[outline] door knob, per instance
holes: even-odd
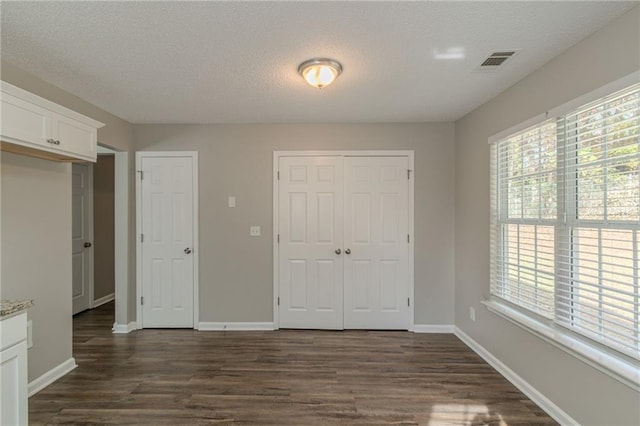
[[[189,248],[185,248],[184,251],[185,254],[189,254],[193,251]]]
[[[339,248],[335,250],[335,253],[338,255],[342,254],[341,253],[341,248],[340,250]]]
[[[92,245],[92,243],[90,242],[85,242],[84,245],[85,248],[90,248]]]
[[[350,255],[351,253],[351,252],[350,248],[346,248],[348,249],[345,249],[345,254]]]

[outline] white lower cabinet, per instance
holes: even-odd
[[[27,316],[25,312],[0,320],[0,340],[1,344],[0,353],[0,425],[28,425],[28,393],[27,370]]]

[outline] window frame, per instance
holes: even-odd
[[[587,221],[578,219],[576,206],[565,206],[566,202],[574,191],[575,186],[569,187],[564,180],[571,167],[565,160],[566,152],[569,142],[558,142],[556,149],[557,197],[557,208],[558,214],[555,220],[554,262],[555,270],[554,305],[553,317],[549,318],[520,306],[494,294],[494,278],[497,258],[501,256],[505,244],[500,243],[502,237],[502,224],[516,222],[517,220],[503,220],[505,202],[502,198],[500,175],[501,171],[499,163],[500,153],[496,143],[551,119],[557,120],[580,107],[624,89],[640,82],[640,70],[604,86],[587,94],[499,133],[489,138],[491,158],[490,177],[491,210],[490,215],[490,255],[491,261],[490,298],[482,302],[490,311],[540,338],[621,382],[635,390],[640,392],[640,360],[588,337],[584,334],[557,323],[559,311],[557,306],[559,302],[558,291],[572,291],[571,279],[559,273],[558,263],[561,256],[558,245],[562,242],[573,241],[570,231],[590,223],[604,229],[611,229],[617,226],[602,226],[603,221]],[[550,220],[539,221],[535,219],[527,219],[521,223],[541,224]],[[571,193],[565,194],[565,189]]]

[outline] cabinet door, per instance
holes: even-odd
[[[56,148],[69,154],[74,157],[85,159],[91,161],[96,161],[97,130],[96,129],[65,116],[53,113],[52,138],[61,143],[56,145]]]
[[[49,148],[52,146],[47,142],[50,132],[50,121],[51,115],[50,111],[6,93],[2,93],[1,128],[2,136],[3,140],[10,141],[23,141]]]
[[[28,425],[28,413],[27,402],[28,398],[27,381],[27,345],[25,341],[24,341],[0,352],[0,376],[2,379],[0,385],[1,396],[0,401],[0,424],[5,425]]]

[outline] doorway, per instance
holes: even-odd
[[[98,153],[97,162],[93,164],[93,226],[94,284],[93,309],[115,299],[115,190],[114,186],[115,178],[115,155],[110,153]]]
[[[72,311],[73,315],[88,309],[92,309],[115,299],[115,277],[116,273],[115,250],[116,233],[114,224],[115,220],[115,152],[99,146],[97,160],[94,164],[74,163],[72,167]]]
[[[413,330],[413,151],[408,151],[361,152],[274,152],[274,323],[277,328],[352,329],[390,329]]]
[[[117,151],[99,144],[97,150],[99,155],[112,155],[114,160],[113,175],[113,208],[114,234],[113,238],[114,244],[114,295],[106,294],[101,298],[94,300],[94,295],[89,296],[88,308],[96,307],[115,298],[115,317],[112,329],[114,333],[128,333],[137,328],[136,322],[128,319],[129,287],[129,256],[130,233],[129,228],[129,198],[130,194],[129,187],[129,154],[125,151]],[[82,292],[78,290],[79,285],[71,283],[74,288],[73,292],[77,297],[82,293],[87,294],[93,290],[93,285]],[[93,255],[93,247],[84,247],[88,255]],[[74,314],[86,308],[88,303],[84,302],[83,308],[74,308]],[[93,246],[92,239],[77,239],[83,241],[82,246],[88,242]],[[93,224],[93,210],[90,214],[89,224]],[[92,210],[92,202],[84,210]],[[95,274],[87,272],[89,277]],[[72,212],[72,223],[75,216]],[[75,270],[81,269],[74,265]]]

